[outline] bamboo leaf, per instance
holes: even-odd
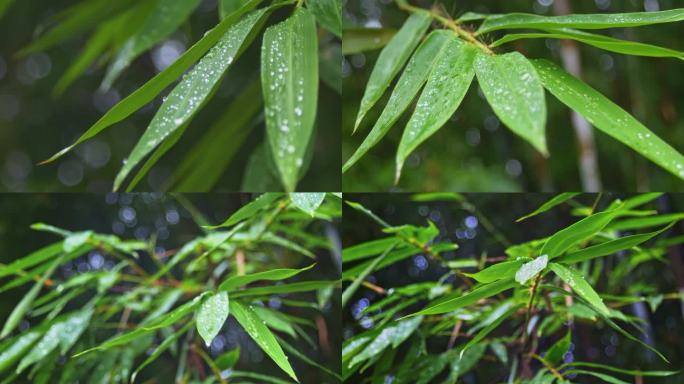
[[[487,100],[498,117],[505,124],[515,133],[527,141],[543,155],[548,156],[545,134],[546,114],[545,98],[542,83],[534,67],[527,58],[517,52],[500,55],[492,55],[480,53],[475,62],[475,69],[479,84]]]
[[[556,263],[550,263],[549,268],[565,282],[581,297],[588,301],[593,306],[602,313],[607,316],[609,314],[609,310],[603,302],[601,298],[591,286],[588,282],[586,282],[583,275],[573,268],[564,266]]]
[[[312,137],[317,109],[318,89],[318,47],[314,15],[305,9],[297,8],[292,16],[280,23],[270,27],[264,33],[261,55],[261,76],[268,141],[283,185],[286,191],[291,192],[295,190],[306,152]]]
[[[620,208],[601,212],[589,216],[557,232],[548,239],[544,244],[540,252],[543,255],[548,255],[549,259],[553,259],[559,256],[575,245],[593,236],[609,224],[619,213]]]
[[[212,228],[223,227],[227,227],[235,225],[254,216],[258,212],[270,206],[276,200],[283,196],[283,194],[269,192],[271,193],[264,193],[252,201],[242,207],[234,213],[220,225]]]
[[[614,231],[626,231],[652,227],[667,224],[671,222],[676,222],[684,220],[684,213],[672,213],[668,214],[664,214],[655,216],[630,219],[623,220],[613,223],[608,226],[608,229]]]
[[[414,255],[423,253],[423,250],[416,247],[407,247],[409,248],[400,249],[393,251],[386,256],[374,269],[379,270],[397,262],[405,259]],[[362,272],[374,260],[369,260],[367,261],[349,268],[345,267],[342,274],[342,279],[350,279]],[[438,243],[430,246],[434,253],[438,253],[450,251],[457,249],[458,245],[455,243]]]
[[[256,343],[279,367],[293,379],[298,382],[298,380],[286,356],[274,336],[253,310],[251,307],[245,306],[234,300],[230,301],[230,310],[233,315],[247,333]]]
[[[684,156],[668,144],[659,138],[628,113],[601,94],[580,80],[567,73],[556,65],[546,60],[534,60],[533,62],[546,88],[562,102],[583,116],[598,129],[626,145],[661,167],[684,180]]]
[[[435,31],[430,33],[423,43],[419,46],[404,70],[389,100],[382,113],[374,125],[371,131],[356,151],[344,165],[343,172],[345,172],[359,160],[362,156],[382,139],[392,126],[401,116],[421,89],[437,60],[445,50],[447,43],[455,38],[451,32],[445,31]]]
[[[14,274],[22,270],[36,265],[58,256],[63,250],[64,245],[63,240],[44,247],[26,256],[15,261],[8,265],[0,265],[0,278],[6,276]]]
[[[607,370],[613,372],[621,373],[632,376],[657,377],[662,377],[671,376],[680,373],[680,371],[645,371],[626,369],[619,368],[603,364],[594,363],[588,362],[575,361],[567,364],[568,366],[573,367],[582,367],[597,368]]]
[[[523,286],[527,281],[531,279],[546,268],[549,259],[547,254],[538,257],[529,262],[524,264],[519,268],[515,274],[515,280]]]
[[[566,192],[555,196],[548,201],[543,204],[533,212],[520,218],[515,221],[517,222],[522,221],[545,212],[571,199],[580,193]]]
[[[218,291],[232,291],[238,288],[256,281],[278,281],[287,279],[297,275],[302,272],[309,270],[317,264],[311,264],[310,266],[299,269],[277,269],[245,275],[239,275],[233,276],[225,280],[219,287]]]
[[[195,63],[223,37],[228,29],[241,19],[243,15],[258,5],[263,0],[248,0],[242,7],[205,34],[203,38],[196,43],[167,68],[114,106],[71,145],[63,149],[42,163],[49,163],[61,157],[70,151],[77,145],[93,137],[105,129],[123,120],[150,102]]]
[[[265,322],[268,327],[274,330],[286,333],[295,339],[297,336],[296,332],[288,317],[285,316],[278,312],[265,307],[255,306],[257,307],[253,307],[254,312]]]
[[[314,291],[336,285],[337,281],[324,281],[308,281],[293,283],[270,286],[249,288],[234,292],[231,296],[235,298],[253,296],[262,296],[276,294],[284,294],[293,293]]]
[[[559,16],[545,16],[521,13],[513,13],[502,15],[493,15],[487,18],[478,30],[478,35],[501,29],[553,29],[564,28],[587,29],[598,29],[631,27],[674,22],[684,20],[684,9],[674,9],[665,11],[603,14],[578,14]]]
[[[337,36],[337,37],[342,38],[342,31],[341,10],[342,6],[340,0],[307,0],[308,9],[315,15],[316,19],[323,27]]]
[[[387,28],[345,28],[342,44],[342,53],[345,55],[350,55],[379,49],[387,45],[388,43],[397,32],[395,29]]]
[[[152,353],[148,356],[146,360],[137,367],[133,372],[131,376],[131,383],[135,382],[135,380],[140,371],[146,367],[154,361],[160,356],[178,340],[178,338],[187,332],[193,324],[192,322],[188,322],[188,323],[178,331],[174,333],[169,337],[166,337],[163,342],[156,347]]]
[[[342,261],[345,263],[370,257],[379,254],[400,240],[395,237],[388,237],[357,244],[353,246],[342,249]]]
[[[498,317],[491,323],[478,332],[460,351],[459,359],[461,359],[466,351],[473,346],[479,343],[489,334],[493,331],[504,321],[513,315],[517,311],[523,306],[521,305],[514,306]]]
[[[481,285],[473,290],[462,295],[428,304],[426,308],[409,316],[426,315],[431,315],[451,312],[457,309],[474,303],[480,300],[497,294],[504,291],[515,287],[517,283],[511,278],[503,279],[492,283]]]
[[[351,298],[355,292],[361,285],[368,275],[372,273],[377,267],[387,256],[395,247],[398,243],[393,243],[380,255],[370,262],[365,268],[344,291],[342,295],[342,307],[345,307],[347,303]]]
[[[239,346],[221,355],[215,360],[217,367],[223,370],[229,369],[233,368],[239,359],[240,355],[240,348]]]
[[[114,190],[118,190],[120,186],[134,167],[156,147],[182,126],[188,123],[199,109],[204,105],[219,83],[225,72],[251,42],[260,28],[267,14],[267,10],[261,9],[249,14],[229,29],[223,37],[207,54],[183,79],[172,91],[159,109],[145,132],[134,148],[115,179]]]
[[[442,55],[438,58],[429,76],[413,114],[406,127],[401,140],[396,157],[396,168],[395,183],[398,183],[402,168],[406,159],[417,147],[440,129],[448,120],[458,108],[466,94],[475,75],[473,64],[478,50],[470,44],[463,43],[459,40],[451,40],[447,44]]]
[[[26,353],[34,344],[43,333],[42,331],[34,330],[23,334],[13,339],[8,340],[3,346],[8,348],[1,348],[2,352],[0,352],[0,374],[22,357],[26,355]]]
[[[516,273],[524,263],[524,260],[514,260],[510,261],[507,261],[494,264],[474,274],[466,273],[463,274],[474,279],[480,283],[490,283],[501,279],[514,277]]]
[[[218,4],[219,14],[221,20],[225,19],[226,17],[237,10],[242,6],[243,0],[218,0]]]
[[[385,92],[392,81],[406,63],[411,54],[418,45],[431,22],[429,15],[421,12],[411,14],[399,31],[398,31],[381,52],[375,65],[372,71],[362,98],[359,111],[356,119],[354,131],[356,131],[366,115]]]
[[[544,356],[544,358],[549,364],[553,366],[557,366],[562,361],[564,356],[568,351],[570,347],[571,341],[571,332],[569,329],[565,336],[552,345],[548,350]]]
[[[229,297],[227,292],[221,291],[205,299],[202,303],[197,313],[197,319],[196,324],[198,332],[205,342],[207,347],[211,346],[213,340],[219,332],[229,315]]]
[[[299,209],[313,217],[316,211],[320,206],[323,202],[325,198],[325,193],[290,193],[290,198],[293,204]]]
[[[109,89],[119,76],[123,70],[127,68],[133,60],[141,54],[150,49],[165,39],[179,27],[190,15],[196,9],[200,2],[199,0],[170,1],[160,0],[141,26],[140,30],[128,39],[111,63],[103,82],[101,88],[105,90]]]
[[[349,366],[353,366],[359,363],[376,357],[391,345],[395,348],[408,338],[418,327],[421,323],[423,318],[419,316],[411,319],[399,320],[395,325],[386,327],[362,350],[351,359]]]

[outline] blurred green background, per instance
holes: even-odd
[[[223,222],[228,216],[253,198],[250,194],[194,194],[174,195],[154,193],[130,194],[0,194],[0,263],[6,264],[61,239],[52,233],[34,231],[28,227],[34,222],[43,222],[72,231],[91,230],[101,233],[114,234],[124,239],[156,240],[155,249],[158,254],[175,249],[203,233],[192,216],[200,213],[212,224]],[[323,324],[327,329],[326,339],[319,339],[319,330],[307,328],[307,332],[316,343],[317,350],[301,338],[291,344],[334,372],[339,372],[341,340],[340,336],[341,318],[338,292],[320,312],[319,326]],[[231,317],[209,350],[215,357],[240,345],[242,352],[236,369],[268,374],[280,377],[282,372],[259,348]],[[58,274],[64,277],[95,270],[110,269],[119,261],[95,251],[91,252],[59,267]],[[167,353],[155,362],[155,366],[141,372],[139,383],[154,378],[158,384],[174,382],[177,360]],[[339,279],[339,261],[330,252],[320,249],[316,254],[316,268],[304,279]],[[0,323],[4,323],[12,310],[30,288],[31,284],[0,293]],[[303,383],[329,383],[331,378],[317,368],[310,366],[293,357],[290,362]],[[311,228],[318,233],[326,233],[333,244],[339,244],[338,223],[321,222],[322,228]],[[140,265],[152,272],[156,267],[151,258],[145,253],[140,254]],[[316,300],[309,292],[298,298]],[[299,263],[306,264],[310,259],[303,259]],[[298,309],[287,309],[298,315]],[[3,283],[12,277],[5,277]],[[25,321],[22,327],[29,326]],[[135,361],[141,363],[145,358]],[[69,305],[79,304],[75,301]]]
[[[441,253],[447,261],[486,258],[504,256],[505,242],[516,244],[548,236],[578,220],[571,212],[574,204],[564,204],[517,224],[516,219],[530,213],[554,195],[540,193],[514,194],[464,194],[465,201],[445,201],[415,202],[410,194],[379,194],[346,193],[344,199],[360,203],[393,226],[406,224],[425,226],[429,218],[441,231],[434,242],[454,242],[460,246],[456,251]],[[625,314],[642,318],[650,342],[671,361],[668,366],[654,354],[605,325],[599,325],[578,321],[574,323],[572,352],[569,358],[579,361],[588,361],[631,369],[679,370],[684,368],[684,308],[680,300],[663,300],[654,313],[645,302],[621,307]],[[619,256],[608,257],[596,289],[603,293],[646,295],[661,293],[675,293],[684,289],[683,246],[670,247],[661,261],[653,260],[640,264],[616,282]],[[386,290],[416,283],[436,281],[450,270],[421,253],[372,273],[366,280]],[[343,338],[347,339],[372,327],[374,311],[360,314],[362,309],[385,298],[369,289],[359,289],[343,310]],[[378,224],[362,213],[345,204],[342,228],[343,248],[388,236]],[[474,370],[460,378],[463,383],[505,383],[511,367],[502,365],[489,351]],[[684,211],[684,194],[667,194],[648,205],[648,209],[656,209],[661,213]],[[428,347],[430,353],[445,352],[449,337],[432,337]],[[667,378],[643,378],[643,383],[682,383],[684,373]],[[596,200],[597,194],[582,194],[573,199],[575,205],[592,206]],[[630,195],[603,193],[598,207],[604,207],[617,198],[625,199]],[[396,314],[396,319],[424,308],[425,301],[403,309]],[[684,224],[680,222],[662,237],[672,237],[684,234]],[[556,340],[541,339],[539,348],[542,352]],[[504,335],[514,331],[505,324],[495,335]],[[572,382],[585,383],[601,383],[585,376]],[[453,273],[444,281],[448,283],[461,284]],[[534,370],[542,368],[535,362]],[[352,382],[360,376],[353,376]]]
[[[86,33],[46,51],[16,59],[15,53],[54,26],[58,14],[79,2],[72,0],[23,0],[14,2],[0,20],[0,191],[79,191],[106,192],[111,190],[115,175],[160,106],[164,92],[154,101],[122,122],[111,127],[92,139],[77,147],[75,151],[52,164],[40,166],[35,165],[71,143],[84,132],[112,106],[138,88],[171,63],[219,21],[216,0],[203,0],[187,22],[167,40],[135,60],[109,92],[97,91],[108,66],[99,64],[91,68],[59,98],[51,96],[54,87],[65,71],[81,51],[91,33]],[[201,110],[176,146],[167,154],[138,186],[139,190],[160,190],[175,168],[206,130],[251,82],[259,79],[261,34],[229,71],[215,97]],[[321,81],[313,159],[309,171],[297,189],[304,191],[339,191],[341,183],[338,170],[341,166],[340,142],[341,96]],[[261,113],[252,131],[217,184],[216,191],[240,191],[249,156],[263,142],[265,129]],[[326,49],[324,56],[329,60],[336,49],[339,56],[340,43],[328,33],[320,33],[318,44]],[[281,9],[270,17],[268,26],[289,16],[289,9]]]
[[[548,123],[547,136],[551,157],[546,160],[501,124],[483,98],[477,86],[473,84],[460,108],[445,126],[416,150],[408,160],[398,187],[393,187],[395,153],[410,113],[406,113],[381,142],[343,176],[343,190],[353,192],[388,191],[464,191],[483,192],[506,191],[561,191],[582,190],[578,165],[578,149],[568,109],[547,92]],[[676,59],[659,59],[619,55],[580,44],[583,80],[624,108],[664,140],[684,153],[684,63]],[[599,169],[604,190],[633,191],[659,190],[681,191],[684,183],[605,134],[595,130]],[[350,135],[366,83],[380,49],[343,57],[343,159],[348,159],[366,136],[389,96],[389,91],[373,110],[355,135]],[[344,28],[400,28],[407,16],[390,0],[347,0],[343,9]],[[444,0],[438,3],[455,18],[468,11],[487,13],[523,12],[553,16],[555,3],[566,0]],[[607,13],[663,10],[684,7],[684,0],[567,0],[575,13]],[[615,37],[659,45],[683,51],[682,22],[629,29],[615,29],[604,32]],[[531,58],[547,58],[560,64],[560,40],[533,39],[507,44],[496,51],[517,50]],[[428,8],[435,2],[413,0],[412,4]],[[496,32],[491,39],[501,36],[504,32]]]

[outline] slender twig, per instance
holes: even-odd
[[[564,378],[562,374],[545,360],[542,357],[535,353],[533,353],[528,356],[530,356],[541,362],[556,378],[562,381]]]
[[[530,298],[528,303],[524,325],[524,328],[522,334],[522,339],[523,351],[527,345],[528,337],[528,332],[529,323],[534,302],[534,297],[535,299],[537,289],[542,276],[541,274],[538,274],[532,286],[531,291]]]

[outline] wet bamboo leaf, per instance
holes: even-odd
[[[215,360],[217,367],[223,370],[229,369],[233,368],[239,359],[240,355],[240,348],[239,346],[221,355]]]
[[[473,45],[464,43],[459,40],[451,40],[435,64],[428,78],[413,114],[406,127],[401,140],[396,157],[396,168],[395,183],[398,182],[404,162],[411,153],[445,124],[458,108],[466,94],[475,75],[473,64],[478,51]]]
[[[507,261],[494,264],[474,274],[464,273],[464,275],[472,278],[481,283],[490,283],[501,279],[514,277],[519,268],[524,264],[525,260],[515,260],[511,261]]]
[[[545,269],[547,265],[549,260],[548,255],[545,254],[536,258],[531,261],[524,264],[519,268],[515,274],[515,280],[522,285],[523,285],[529,280],[535,277],[539,273]]]
[[[671,224],[660,230],[649,233],[625,236],[614,240],[588,247],[578,251],[569,253],[557,259],[557,262],[569,264],[576,263],[596,258],[613,254],[636,246],[645,242],[669,229],[674,223]]]
[[[317,257],[312,252],[305,248],[299,245],[295,242],[289,240],[283,237],[278,236],[272,233],[266,233],[260,238],[264,243],[268,243],[280,246],[290,250],[301,254],[314,260]]]
[[[670,214],[666,214],[648,217],[629,219],[619,221],[610,224],[607,229],[614,231],[626,231],[652,227],[667,224],[671,222],[676,222],[684,220],[684,213],[672,213]]]
[[[400,249],[393,251],[386,256],[375,268],[376,271],[402,260],[417,254],[423,253],[423,251],[416,247],[410,247],[408,248]],[[342,275],[343,279],[350,279],[362,272],[374,260],[370,260],[360,264],[349,268],[345,268]],[[457,249],[458,245],[454,243],[439,243],[431,246],[432,251],[436,253],[451,251]]]
[[[132,36],[124,45],[117,55],[112,61],[102,84],[102,89],[106,90],[110,88],[124,69],[126,69],[133,60],[141,54],[150,49],[165,39],[179,27],[186,20],[199,4],[200,0],[187,0],[177,1],[159,0],[152,11],[142,25],[139,31]]]
[[[411,316],[422,315],[429,315],[447,313],[474,303],[482,299],[492,296],[516,286],[517,284],[513,279],[509,278],[510,279],[504,279],[491,283],[479,286],[473,290],[462,295],[442,300],[428,304],[426,308],[418,312],[411,315]]]
[[[293,204],[298,208],[306,213],[310,214],[313,217],[316,211],[320,206],[323,202],[325,198],[325,193],[290,193],[290,198]]]
[[[631,27],[674,22],[684,20],[684,9],[674,9],[665,11],[651,12],[617,13],[609,14],[579,14],[559,16],[547,16],[519,13],[514,13],[503,15],[493,15],[487,18],[476,33],[480,34],[502,29],[555,29],[564,28],[587,29],[598,29]]]
[[[416,50],[399,79],[386,106],[370,132],[360,146],[344,165],[343,172],[347,171],[352,166],[369,150],[380,141],[408,107],[422,87],[435,64],[444,51],[448,42],[455,38],[452,32],[445,31],[433,31]]]
[[[342,46],[342,53],[345,55],[350,55],[379,49],[388,44],[388,43],[397,32],[395,29],[387,28],[345,28]]]
[[[343,249],[342,254],[342,262],[349,262],[366,258],[379,254],[399,241],[395,236],[386,238],[374,240],[359,244]]]
[[[546,88],[562,102],[583,116],[598,129],[631,148],[656,164],[680,178],[684,179],[684,156],[668,144],[659,138],[628,113],[601,94],[583,82],[569,74],[551,62],[544,60],[535,60],[533,62]]]
[[[573,367],[583,367],[596,368],[605,370],[613,372],[621,373],[632,376],[657,377],[663,377],[675,375],[681,372],[679,371],[645,371],[626,369],[619,368],[603,364],[587,362],[575,361],[568,363],[568,366]]]
[[[549,259],[554,259],[562,254],[572,247],[593,236],[609,224],[619,213],[620,208],[611,210],[600,212],[583,219],[557,232],[548,239],[544,244],[540,252],[543,255],[548,255]]]
[[[43,332],[37,330],[33,330],[18,336],[16,338],[8,340],[5,344],[2,344],[3,348],[1,348],[2,352],[0,354],[0,373],[7,369],[23,356],[26,356],[26,353],[43,334]]]
[[[520,218],[515,221],[517,222],[522,221],[545,212],[571,199],[580,193],[566,192],[555,196],[548,201],[543,204],[533,212]]]
[[[310,266],[300,269],[277,269],[245,275],[239,275],[228,278],[219,286],[219,291],[231,291],[256,281],[278,281],[287,279],[297,275],[302,272],[309,270],[315,266],[315,264],[311,264]]]
[[[493,110],[502,122],[515,133],[527,141],[543,155],[548,156],[545,134],[546,110],[544,91],[541,80],[530,61],[518,52],[514,52],[501,55],[492,55],[480,53],[475,62],[475,69],[479,84]]]
[[[352,359],[349,365],[352,366],[369,359],[376,357],[391,345],[394,349],[403,343],[416,330],[421,323],[423,318],[419,316],[410,319],[400,320],[394,325],[386,327],[361,351]]]
[[[355,277],[352,283],[346,288],[342,294],[341,302],[344,308],[348,302],[354,294],[355,292],[361,285],[368,275],[370,275],[395,247],[397,243],[394,243],[387,248],[383,253],[367,264],[363,271],[359,275]]]
[[[270,286],[249,288],[235,292],[230,296],[234,298],[253,296],[260,296],[276,294],[282,294],[314,291],[336,285],[339,281],[328,281],[325,280],[321,281],[309,281],[285,284]]]
[[[254,312],[265,322],[268,327],[274,330],[286,333],[287,334],[294,338],[298,337],[294,328],[287,317],[284,316],[280,313],[270,309],[263,307],[257,306],[253,308]]]
[[[194,64],[222,39],[228,29],[241,19],[244,14],[250,11],[263,0],[248,0],[239,10],[233,13],[212,29],[167,68],[114,106],[71,145],[61,150],[43,163],[49,163],[59,158],[70,151],[77,145],[93,137],[105,129],[123,120],[150,102]]]
[[[562,361],[564,356],[568,351],[570,347],[571,341],[571,333],[569,329],[565,336],[552,345],[543,357],[549,364],[553,366],[557,366]]]
[[[243,51],[252,41],[265,19],[267,12],[264,8],[251,13],[235,24],[182,80],[173,90],[165,100],[141,138],[134,148],[115,179],[114,190],[118,190],[120,186],[134,167],[171,134],[189,121],[200,108],[204,105],[219,83],[224,74]]]
[[[469,348],[457,358],[455,357],[451,358],[450,369],[449,383],[456,383],[459,377],[474,368],[484,354],[486,347],[486,343],[480,343]]]
[[[202,303],[197,313],[197,318],[196,323],[198,332],[205,342],[206,346],[209,347],[216,336],[218,334],[229,315],[229,297],[227,292],[223,291],[215,294],[205,299]]]
[[[261,77],[265,110],[268,141],[283,185],[287,192],[294,191],[300,175],[300,169],[303,165],[306,151],[312,137],[317,109],[318,89],[318,46],[314,16],[304,8],[297,8],[292,16],[283,22],[270,27],[264,33],[261,56]]]
[[[217,227],[227,227],[235,225],[242,221],[247,220],[263,209],[267,208],[276,200],[284,195],[280,193],[273,193],[269,192],[261,195],[247,204],[243,206],[237,211],[231,215],[228,219]]]
[[[2,277],[14,274],[22,270],[36,265],[58,256],[58,255],[62,253],[64,245],[62,240],[61,242],[54,243],[40,249],[26,256],[15,261],[8,265],[0,265],[0,277]]]
[[[381,52],[375,65],[372,71],[362,98],[359,111],[356,120],[354,131],[356,131],[366,115],[385,92],[392,81],[407,61],[418,44],[431,23],[431,19],[428,14],[420,12],[412,14]]]
[[[65,237],[63,245],[63,250],[67,253],[72,252],[81,247],[87,243],[92,239],[94,234],[93,231],[84,231],[80,232],[75,232]]]
[[[601,298],[591,286],[588,282],[586,282],[583,275],[575,269],[556,263],[550,263],[549,268],[565,282],[580,296],[586,300],[599,311],[605,315],[609,315],[609,311]]]
[[[342,31],[341,10],[342,6],[340,0],[307,0],[308,9],[315,15],[316,19],[323,27],[337,36],[337,37],[342,38]]]
[[[227,16],[236,11],[242,6],[244,0],[218,0],[218,4],[219,14],[221,20],[225,19]]]
[[[230,309],[231,313],[236,319],[247,333],[266,354],[286,373],[293,379],[298,382],[298,380],[286,356],[274,336],[271,332],[253,310],[250,306],[245,306],[234,300],[230,301]]]

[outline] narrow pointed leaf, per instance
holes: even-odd
[[[515,280],[522,285],[523,285],[529,280],[545,269],[548,263],[548,255],[544,254],[545,255],[540,256],[529,262],[524,264],[519,268],[515,274]]]
[[[400,240],[395,237],[390,237],[386,238],[380,239],[370,241],[342,249],[342,261],[345,263],[370,257],[381,253],[386,249]]]
[[[491,107],[502,122],[515,133],[527,141],[543,155],[548,155],[545,135],[546,113],[544,90],[540,79],[533,65],[524,56],[517,52],[500,55],[491,55],[480,52],[475,63],[475,69],[480,86]]]
[[[230,309],[231,313],[236,319],[247,333],[266,354],[286,373],[293,379],[298,382],[298,380],[286,356],[274,336],[268,328],[251,308],[233,300],[230,303]]]
[[[249,288],[232,293],[231,297],[235,298],[253,296],[260,296],[276,294],[283,294],[315,291],[319,289],[329,288],[331,286],[337,285],[339,281],[328,281],[324,280],[322,281],[308,281],[276,285],[270,286]]]
[[[264,34],[261,55],[261,75],[268,141],[283,185],[287,192],[294,191],[300,175],[300,169],[304,163],[304,157],[312,137],[317,109],[318,89],[318,43],[314,16],[306,9],[298,8],[291,17],[280,23],[268,28]]]
[[[350,55],[379,49],[387,45],[392,38],[397,32],[395,29],[387,28],[345,28],[342,44],[342,53],[345,55]]]
[[[583,116],[598,129],[626,145],[661,167],[684,180],[684,156],[668,144],[659,138],[623,109],[583,82],[569,74],[556,65],[546,60],[534,60],[533,62],[546,88],[562,102]]]
[[[671,222],[676,222],[684,220],[684,213],[669,213],[671,214],[666,214],[648,217],[638,218],[623,220],[613,223],[608,226],[608,229],[615,231],[626,231],[652,227],[667,224]]]
[[[18,360],[26,355],[26,353],[42,335],[43,333],[37,330],[34,330],[20,335],[17,337],[6,342],[10,344],[6,348],[2,348],[2,352],[0,354],[0,374],[14,364]],[[3,344],[4,347],[7,344]]]
[[[217,227],[227,227],[235,225],[242,221],[250,218],[263,209],[267,208],[276,200],[284,195],[280,193],[267,192],[262,194],[252,201],[242,207]]]
[[[598,29],[631,27],[674,22],[684,20],[684,9],[675,9],[666,11],[650,12],[619,13],[607,14],[578,14],[558,16],[544,16],[531,14],[517,13],[502,15],[493,15],[487,18],[478,30],[478,34],[480,34],[502,29],[555,29],[564,28],[587,29]]]
[[[431,20],[428,13],[412,13],[401,28],[392,38],[381,52],[375,65],[372,71],[362,98],[359,111],[357,116],[354,131],[358,128],[365,116],[385,92],[394,78],[405,64],[429,27]]]
[[[67,353],[69,349],[73,346],[90,324],[90,320],[94,312],[92,308],[86,308],[86,309],[76,312],[69,316],[63,323],[59,336],[60,353],[63,355]]]
[[[0,278],[6,276],[14,274],[24,269],[29,268],[53,258],[58,256],[63,250],[63,243],[62,241],[54,243],[40,249],[26,256],[15,261],[8,265],[0,265]]]
[[[515,260],[511,261],[507,261],[494,264],[474,274],[464,273],[464,275],[472,278],[481,283],[490,283],[501,279],[514,277],[519,268],[524,264],[525,260]]]
[[[580,193],[566,192],[555,196],[551,199],[543,204],[533,212],[520,218],[515,221],[517,222],[522,221],[545,212],[571,199]]]
[[[125,68],[137,57],[144,52],[150,49],[165,39],[179,27],[186,20],[199,4],[200,0],[186,0],[182,1],[159,1],[138,32],[127,41],[113,60],[108,70],[102,85],[102,89],[109,89]]]
[[[415,247],[409,247],[392,251],[373,269],[377,271],[399,261],[410,257],[414,255],[423,253],[422,249]],[[351,279],[364,271],[374,260],[369,260],[349,268],[345,267],[342,274],[343,279]],[[451,251],[457,249],[458,245],[455,243],[438,243],[431,246],[432,251],[436,253]]]
[[[343,291],[341,299],[342,307],[345,307],[347,303],[365,280],[367,276],[373,272],[377,267],[387,256],[395,247],[397,243],[394,243],[387,248],[382,254],[378,256],[369,263],[368,262],[365,268],[359,275],[354,278],[354,281]]]
[[[419,316],[412,318],[397,321],[395,325],[387,326],[364,348],[357,354],[353,358],[349,364],[350,367],[366,360],[371,359],[379,355],[390,345],[395,348],[405,341],[418,327],[421,323],[423,318]]]
[[[564,355],[568,352],[571,342],[571,333],[569,329],[565,336],[552,345],[543,357],[547,362],[553,366],[557,366],[563,359]]]
[[[363,155],[380,141],[408,107],[423,86],[436,62],[445,50],[447,43],[455,38],[452,32],[445,31],[433,31],[416,50],[398,81],[386,106],[370,132],[360,146],[344,165],[343,172],[345,172],[359,160]]]
[[[290,193],[290,198],[292,202],[296,207],[305,212],[313,216],[318,208],[322,204],[325,197],[325,193]]]
[[[562,254],[572,247],[591,237],[600,231],[610,223],[619,213],[621,209],[614,209],[612,210],[600,212],[587,217],[559,231],[550,237],[544,244],[539,254],[548,255],[549,259],[554,259]]]
[[[208,99],[220,82],[224,74],[245,48],[249,45],[261,26],[267,13],[266,9],[260,9],[249,14],[227,31],[223,38],[200,61],[183,79],[172,91],[161,106],[147,129],[125,162],[114,183],[114,190],[117,190],[133,168],[170,135],[189,121]]]
[[[290,278],[302,272],[309,270],[315,266],[315,264],[311,264],[310,266],[300,269],[277,269],[245,275],[234,276],[227,279],[219,286],[219,291],[231,291],[256,281],[278,281]]]
[[[229,297],[227,292],[222,291],[207,298],[203,301],[197,313],[197,317],[196,324],[198,332],[204,340],[207,347],[209,347],[216,336],[218,334],[229,315]]]
[[[597,368],[633,376],[643,376],[662,377],[674,375],[679,373],[681,371],[642,371],[638,370],[624,369],[602,364],[587,362],[574,361],[567,364],[573,368],[574,366],[594,368]]]
[[[549,268],[565,282],[580,296],[586,300],[599,311],[605,315],[609,315],[609,310],[603,302],[601,298],[586,280],[582,274],[576,270],[570,267],[555,263],[550,263]]]
[[[482,285],[467,293],[455,297],[429,304],[425,309],[411,315],[411,316],[422,315],[429,315],[447,313],[471,304],[475,303],[480,300],[492,296],[509,289],[513,288],[518,284],[511,278],[507,279],[503,279],[489,284]]]
[[[308,8],[315,16],[318,22],[326,29],[334,34],[338,37],[342,38],[341,4],[341,0],[308,0],[307,2]]]
[[[192,326],[192,322],[189,323],[169,337],[165,338],[164,341],[155,348],[151,355],[148,356],[146,360],[137,367],[133,372],[131,376],[131,383],[135,382],[135,380],[139,372],[154,361],[177,341],[179,337],[186,333],[190,328]]]
[[[444,125],[458,108],[466,94],[474,77],[474,71],[473,64],[478,50],[470,44],[463,43],[459,40],[451,40],[447,45],[443,53],[439,58],[429,76],[426,84],[418,101],[416,108],[407,125],[401,140],[396,157],[396,181],[398,181],[405,160],[421,143],[425,141]]]
[[[263,0],[248,0],[239,10],[233,13],[212,29],[167,68],[114,106],[71,145],[61,150],[43,163],[49,163],[61,157],[70,151],[77,145],[93,137],[105,129],[123,120],[155,99],[156,96],[173,83],[187,70],[201,58],[204,54],[218,43],[229,29],[247,13],[259,4]]]

